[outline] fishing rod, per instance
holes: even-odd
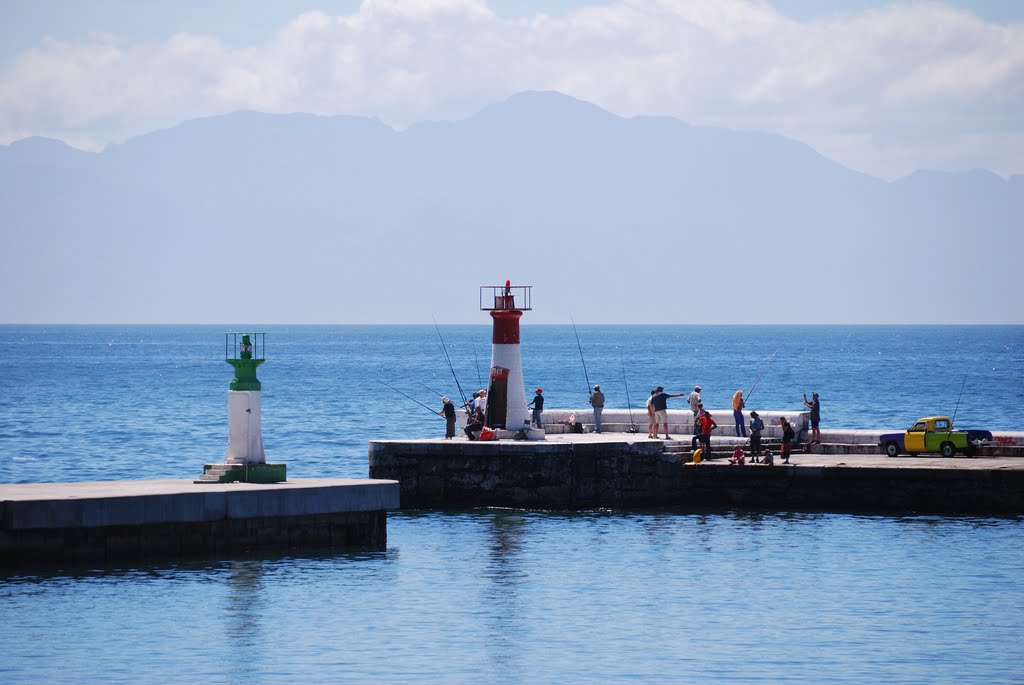
[[[749,391],[745,395],[744,401],[748,402],[751,395],[754,389],[767,369],[778,353],[783,348],[779,347],[771,356],[755,380]]]
[[[474,361],[478,377],[478,382],[480,386],[483,386],[482,377],[480,373],[480,369],[477,354],[477,349],[475,344],[475,340],[471,335],[471,340],[473,348]]]
[[[434,389],[419,381],[413,381],[431,392],[435,394],[439,397],[443,397],[445,394]]]
[[[592,397],[592,387],[590,383],[580,340],[573,318],[570,315],[570,318],[576,339],[579,351],[587,385],[587,389],[588,397]]]
[[[404,392],[385,382],[377,378],[374,379],[378,382],[412,401],[426,409],[436,416],[438,412],[412,397]]]
[[[434,322],[436,331],[440,342],[443,354],[452,373],[464,405],[469,403],[459,382],[445,344],[435,317],[432,317]]]
[[[633,419],[631,404],[628,388],[628,384],[626,380],[626,375],[623,361],[620,354],[620,364],[622,368],[623,379],[627,400],[627,405],[629,409],[630,423],[629,433],[637,433],[639,430]]]
[[[950,430],[954,429],[953,428],[955,419],[962,396],[963,391],[966,383],[967,375],[965,374],[962,384],[960,392],[953,415],[950,421]]]

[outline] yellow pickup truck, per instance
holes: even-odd
[[[951,419],[945,416],[919,418],[905,433],[884,434],[880,436],[880,445],[889,457],[894,457],[900,454],[938,453],[945,457],[953,457],[958,450],[968,456],[973,456],[981,445],[992,440],[992,432],[981,430],[954,430]]]

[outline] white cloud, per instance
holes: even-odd
[[[800,22],[788,19],[760,3],[741,0],[631,0],[582,8],[562,17],[500,18],[480,0],[367,0],[356,13],[340,17],[313,11],[294,18],[269,43],[233,49],[213,36],[178,34],[162,42],[129,44],[112,36],[93,36],[77,42],[47,41],[0,68],[0,141],[7,142],[34,133],[94,146],[190,118],[241,109],[372,115],[401,127],[418,120],[461,118],[492,102],[526,89],[557,89],[623,115],[666,114],[696,123],[779,132],[807,142],[824,154],[859,169],[892,178],[922,167],[960,169],[986,167],[1003,174],[1024,173],[1024,24],[992,24],[937,2],[915,2]]]

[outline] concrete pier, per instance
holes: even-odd
[[[646,439],[646,425],[642,435],[614,433],[550,435],[542,442],[471,442],[463,440],[374,441],[369,444],[369,476],[400,481],[403,507],[471,507],[582,508],[639,506],[668,506],[702,508],[740,508],[922,513],[1024,514],[1024,458],[994,456],[941,458],[937,455],[888,458],[876,446],[862,454],[842,453],[828,445],[814,445],[811,452],[797,451],[790,464],[730,466],[727,459],[737,438],[714,436],[715,460],[690,464],[689,435],[675,441]]]
[[[0,484],[0,564],[11,566],[38,561],[137,559],[159,556],[211,555],[264,548],[327,547],[338,548],[359,547],[383,549],[386,543],[386,511],[399,508],[399,483],[386,480],[310,479],[274,484],[229,483],[199,485],[187,480],[171,480],[59,483]]]

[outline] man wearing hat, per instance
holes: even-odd
[[[671,439],[668,428],[667,405],[667,399],[675,397],[681,397],[684,393],[672,394],[665,393],[663,386],[659,386],[655,389],[655,393],[652,398],[652,405],[655,411],[655,437],[657,437],[657,424],[662,424],[664,431],[666,440]]]
[[[538,387],[535,394],[534,398],[529,402],[527,406],[532,408],[532,415],[531,424],[538,428],[542,428],[541,421],[541,415],[543,410],[544,400],[542,393],[542,388]]]
[[[595,431],[597,433],[601,433],[601,420],[603,409],[605,402],[605,398],[600,389],[600,385],[595,385],[593,393],[590,396],[590,402],[592,406],[594,415]]]
[[[752,458],[755,463],[758,463],[761,450],[761,432],[764,427],[764,423],[755,410],[750,413],[750,422],[749,426],[750,432],[750,441]]]
[[[451,439],[455,437],[456,414],[456,410],[454,405],[447,396],[442,398],[443,409],[437,414],[446,418],[446,430],[445,439]]]

